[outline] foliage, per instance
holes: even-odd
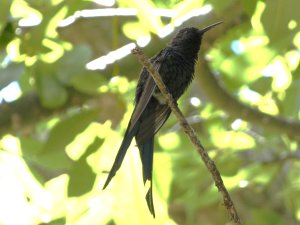
[[[107,190],[101,190],[122,138],[133,107],[134,90],[140,69],[137,59],[131,56],[121,57],[124,52],[112,53],[112,51],[136,41],[142,45],[147,45],[144,50],[150,56],[165,46],[173,33],[165,38],[156,38],[166,35],[168,30],[181,25],[201,27],[220,20],[225,22],[207,33],[203,41],[196,78],[187,92],[179,101],[180,107],[194,128],[203,144],[216,163],[239,212],[244,224],[298,224],[300,220],[300,171],[300,129],[293,136],[284,132],[300,122],[300,49],[299,14],[300,2],[296,0],[216,0],[154,1],[120,0],[112,7],[119,8],[135,8],[137,13],[132,15],[108,15],[97,17],[92,14],[86,17],[87,9],[106,8],[91,1],[74,1],[2,0],[0,4],[0,165],[0,224],[77,224],[203,224],[208,225],[228,223],[228,217],[222,203],[221,198],[199,156],[181,130],[175,118],[171,117],[156,137],[154,163],[154,202],[157,216],[154,220],[148,211],[144,198],[145,189],[142,182],[140,161],[137,150],[133,143],[122,166]],[[234,112],[223,108],[212,99],[221,99],[216,89],[212,94],[201,88],[202,76],[216,76],[222,88],[242,105],[242,110]],[[288,121],[285,130],[268,121],[264,115],[272,115],[275,121]],[[8,89],[16,83],[21,93],[17,101],[9,101],[8,95],[13,95],[18,89]],[[90,61],[104,55],[98,63],[100,70],[87,69]],[[248,112],[259,111],[257,118],[244,117]],[[234,101],[223,102],[224,107],[235,109]],[[213,10],[207,14],[199,13],[197,9],[209,9],[208,4]],[[208,63],[209,72],[203,69],[202,63]],[[173,11],[157,11],[160,7]]]

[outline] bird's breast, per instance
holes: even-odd
[[[188,86],[192,80],[193,79],[195,59],[188,59],[190,58],[175,52],[169,52],[171,53],[167,54],[164,61],[162,61],[161,66],[159,70],[159,72],[170,93],[172,94],[175,99],[177,99],[181,96]]]

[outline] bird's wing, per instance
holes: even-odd
[[[144,67],[143,70],[140,76],[140,80],[143,76],[143,80],[147,76],[145,84],[141,86],[142,93],[138,99],[136,99],[136,105],[133,113],[131,117],[131,126],[132,128],[135,124],[140,118],[145,109],[154,93],[156,86],[156,84],[152,77],[149,73]],[[161,66],[161,62],[164,56],[166,51],[163,49],[156,55],[150,60],[156,70],[159,71]]]
[[[158,131],[163,125],[169,117],[171,112],[171,110],[167,104],[158,104],[151,114],[144,118],[143,119],[140,124],[138,133],[137,134],[136,138],[140,143],[144,143],[146,141],[152,136],[158,132]],[[153,129],[148,129],[151,127]]]
[[[149,74],[148,77],[144,87],[144,89],[136,105],[133,113],[130,120],[131,121],[130,128],[134,127],[134,126],[140,118],[151,98],[155,89],[156,85],[153,79]]]
[[[142,117],[143,117],[140,121],[141,123],[136,138],[141,144],[146,141],[154,135],[162,126],[168,118],[171,112],[171,110],[167,104],[162,104],[156,99],[152,99],[150,103],[150,97],[146,105],[150,105],[145,112]],[[170,65],[167,63],[170,59],[169,49],[165,48],[154,57],[151,60],[152,63],[157,71],[161,72],[166,71],[165,67]],[[151,98],[153,95],[154,90],[155,92],[156,84],[151,77],[151,81],[153,82],[154,88],[150,90],[152,91]],[[148,88],[145,84],[144,93]],[[137,102],[139,103],[141,101],[141,100]]]

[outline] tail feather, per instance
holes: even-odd
[[[155,219],[155,213],[153,201],[152,188],[152,180],[150,186],[150,187],[146,195],[146,201],[150,212],[153,216]]]
[[[152,178],[153,160],[153,156],[154,140],[154,136],[152,136],[149,140],[142,144],[139,144],[139,143],[138,139],[137,142],[139,150],[142,163],[143,175],[143,180],[145,184],[148,179],[150,182],[150,186],[148,191],[146,195],[146,200],[149,210],[154,217],[155,217],[155,213],[154,209],[152,191]]]
[[[129,147],[133,138],[136,134],[138,129],[138,123],[136,123],[132,129],[130,131],[128,130],[130,126],[128,126],[128,129],[127,129],[123,140],[121,145],[114,162],[112,167],[110,171],[106,181],[103,187],[104,190],[110,182],[112,178],[113,178],[120,167],[127,151],[127,150]]]

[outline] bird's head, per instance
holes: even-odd
[[[201,40],[205,32],[206,32],[212,28],[223,22],[221,21],[216,23],[215,23],[206,27],[202,29],[200,29],[192,27],[184,28],[178,31],[178,32],[172,40],[168,46],[173,47],[177,49],[188,50],[194,50],[197,52],[199,51]]]

